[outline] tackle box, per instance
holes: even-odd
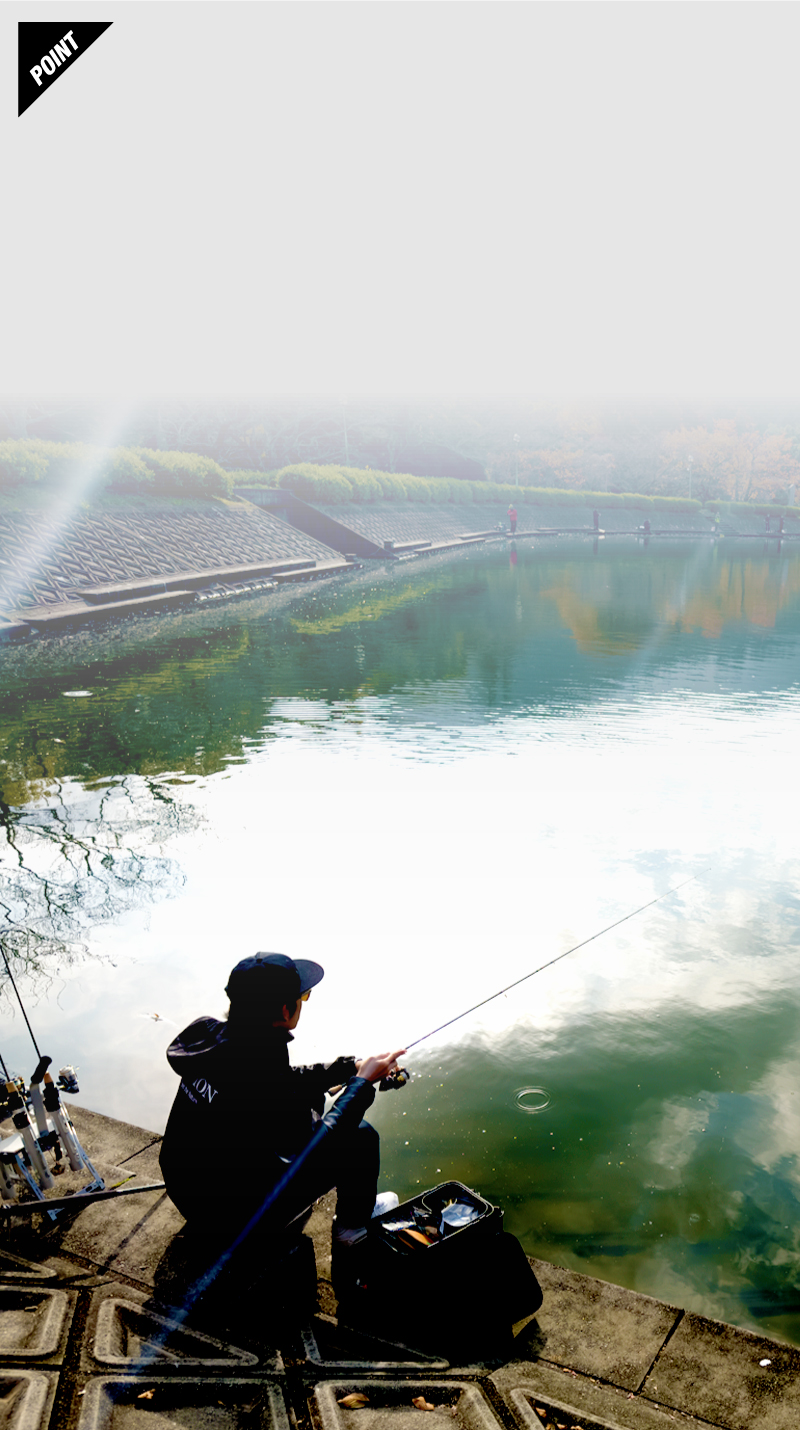
[[[435,1253],[438,1261],[454,1261],[464,1255],[467,1237],[471,1246],[476,1236],[497,1235],[503,1228],[503,1212],[471,1189],[456,1181],[449,1181],[426,1191],[373,1219],[368,1228],[368,1236],[381,1243],[388,1253],[404,1257]],[[452,1202],[469,1207],[478,1214],[473,1220],[461,1227],[450,1229],[429,1245],[409,1246],[389,1229],[405,1221],[415,1221],[419,1227],[429,1223],[439,1228],[443,1210]]]
[[[483,1359],[506,1355],[512,1342],[512,1327],[530,1319],[542,1304],[542,1291],[518,1239],[503,1230],[503,1210],[460,1182],[450,1181],[427,1190],[373,1220],[340,1279],[334,1262],[334,1286],[343,1318],[359,1325],[383,1326],[382,1336],[431,1351],[464,1365],[472,1356]],[[414,1219],[414,1212],[435,1222],[451,1200],[471,1207],[478,1213],[469,1224],[451,1230],[430,1244],[404,1244],[391,1229],[396,1223]]]

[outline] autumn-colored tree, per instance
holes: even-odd
[[[520,485],[577,490],[608,490],[613,479],[615,463],[612,453],[599,453],[568,447],[537,448],[494,454],[487,463],[492,480],[496,482],[514,483],[518,473]]]
[[[720,497],[738,501],[760,500],[770,501],[800,479],[800,462],[792,454],[792,439],[784,433],[763,432],[754,426],[741,429],[735,419],[717,420],[710,429],[705,427],[685,428],[665,433],[662,439],[662,473],[678,491],[687,491],[691,473],[694,496],[707,500]]]

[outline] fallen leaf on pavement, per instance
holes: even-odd
[[[433,1404],[427,1402],[423,1396],[420,1396],[412,1398],[412,1404],[421,1411],[434,1411],[435,1408]]]
[[[154,1389],[144,1391],[137,1396],[138,1399],[152,1399],[154,1395]]]
[[[347,1395],[338,1401],[339,1404],[348,1408],[361,1408],[369,1402],[369,1397],[362,1393],[352,1393]]]

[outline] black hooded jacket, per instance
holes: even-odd
[[[238,1167],[256,1202],[286,1173],[286,1164],[305,1147],[323,1110],[325,1091],[345,1081],[347,1086],[323,1120],[332,1132],[356,1127],[376,1095],[372,1084],[357,1076],[354,1058],[339,1058],[333,1063],[291,1067],[287,1050],[293,1035],[285,1028],[266,1027],[256,1040],[232,1029],[227,1022],[208,1017],[193,1021],[173,1042],[166,1053],[169,1063],[181,1078],[162,1142],[160,1165],[169,1196],[186,1219],[209,1214],[217,1200],[224,1169]]]

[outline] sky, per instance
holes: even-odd
[[[0,7],[0,167],[5,214],[0,241],[4,292],[0,392],[108,394],[380,393],[792,398],[800,385],[800,284],[795,219],[799,93],[795,73],[800,11],[795,3],[647,3],[396,0],[225,0],[13,1]],[[16,113],[17,22],[112,20],[109,30],[19,118]]]

